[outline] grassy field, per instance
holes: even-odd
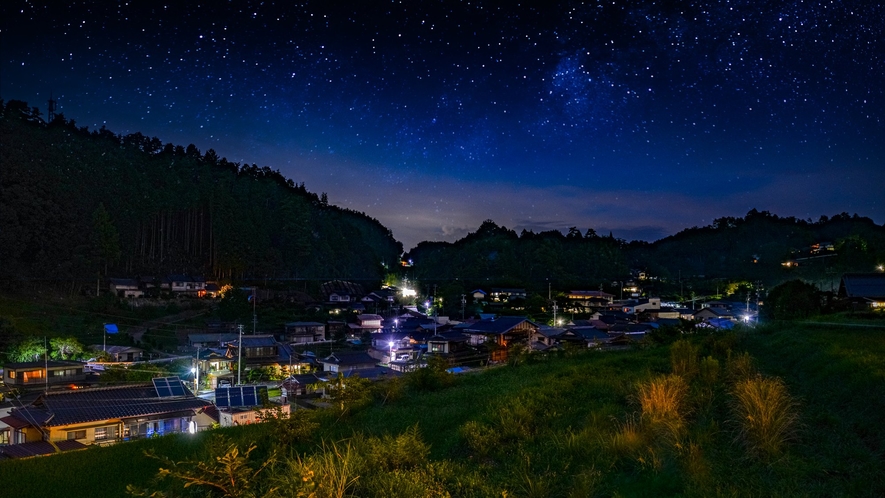
[[[281,437],[259,426],[212,432],[224,434],[244,450],[250,443],[257,446],[247,463],[254,469],[276,449],[278,460],[250,484],[256,496],[292,496],[309,490],[321,496],[564,496],[885,496],[885,333],[872,329],[781,324],[724,336],[693,337],[691,341],[620,352],[589,352],[547,358],[529,357],[519,365],[501,367],[457,378],[454,386],[431,392],[419,392],[406,386],[388,386],[369,407],[342,414],[329,409],[308,416],[319,427],[290,445],[280,445]],[[170,437],[32,460],[0,462],[0,480],[9,496],[124,496],[126,484],[164,490],[172,496],[213,496],[195,485],[185,490],[173,480],[153,481],[161,462],[143,455],[147,448],[176,460],[210,461],[211,433]],[[344,487],[330,486],[334,476],[348,473],[354,480]],[[284,492],[266,494],[274,485]]]

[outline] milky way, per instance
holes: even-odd
[[[67,119],[125,134],[137,131],[173,143],[214,149],[231,160],[271,167],[317,192],[328,192],[330,202],[363,211],[385,223],[408,248],[421,240],[455,240],[488,217],[510,228],[539,230],[593,227],[629,239],[653,239],[727,215],[742,215],[752,208],[803,218],[848,211],[885,221],[882,187],[885,183],[884,8],[872,2],[804,1],[634,2],[610,1],[581,3],[451,2],[222,2],[75,2],[3,2],[0,53],[2,98],[26,100],[44,110],[51,91]]]

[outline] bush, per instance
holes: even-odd
[[[445,359],[436,355],[430,355],[426,367],[410,372],[406,375],[406,383],[411,388],[420,391],[433,391],[448,387],[455,383],[455,379],[454,374],[448,372],[449,365]]]
[[[757,376],[736,383],[733,390],[735,400],[733,409],[740,428],[739,437],[749,451],[764,458],[769,458],[780,454],[785,444],[796,437],[797,416],[795,412],[796,405],[789,395],[783,381],[778,378],[764,378]]]

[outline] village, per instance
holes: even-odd
[[[576,349],[594,349],[601,352],[638,347],[658,332],[689,333],[693,330],[724,331],[756,325],[762,303],[757,299],[692,301],[683,306],[646,295],[642,286],[645,274],[620,283],[620,296],[598,290],[570,290],[549,304],[553,317],[547,324],[519,315],[527,296],[526,289],[489,287],[462,296],[462,317],[438,316],[433,295],[421,303],[412,290],[392,286],[367,292],[351,281],[330,281],[322,284],[322,303],[313,303],[329,316],[328,321],[291,321],[276,330],[257,330],[247,324],[207,320],[202,330],[190,326],[173,352],[159,352],[130,336],[130,345],[119,345],[126,332],[115,324],[105,324],[104,343],[91,345],[94,357],[85,362],[44,358],[3,364],[3,402],[0,406],[0,458],[26,458],[175,433],[193,433],[214,428],[259,423],[268,410],[323,409],[341,380],[356,376],[377,383],[413,372],[434,362],[444,365],[448,373],[461,375],[518,361],[519,356],[548,354]],[[178,299],[216,300],[225,292],[241,292],[253,306],[263,293],[255,288],[224,289],[201,278],[176,275],[162,280],[159,290]],[[846,274],[841,280],[838,297],[861,309],[885,307],[885,274]],[[107,292],[123,300],[149,300],[157,280],[109,279]],[[138,371],[148,365],[174,365],[183,370],[182,374],[156,377],[142,382],[106,380],[112,372]],[[478,313],[469,316],[463,311],[468,299]]]

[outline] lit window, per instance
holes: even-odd
[[[86,430],[79,430],[75,431],[68,431],[67,434],[67,439],[70,440],[85,439],[86,437]]]

